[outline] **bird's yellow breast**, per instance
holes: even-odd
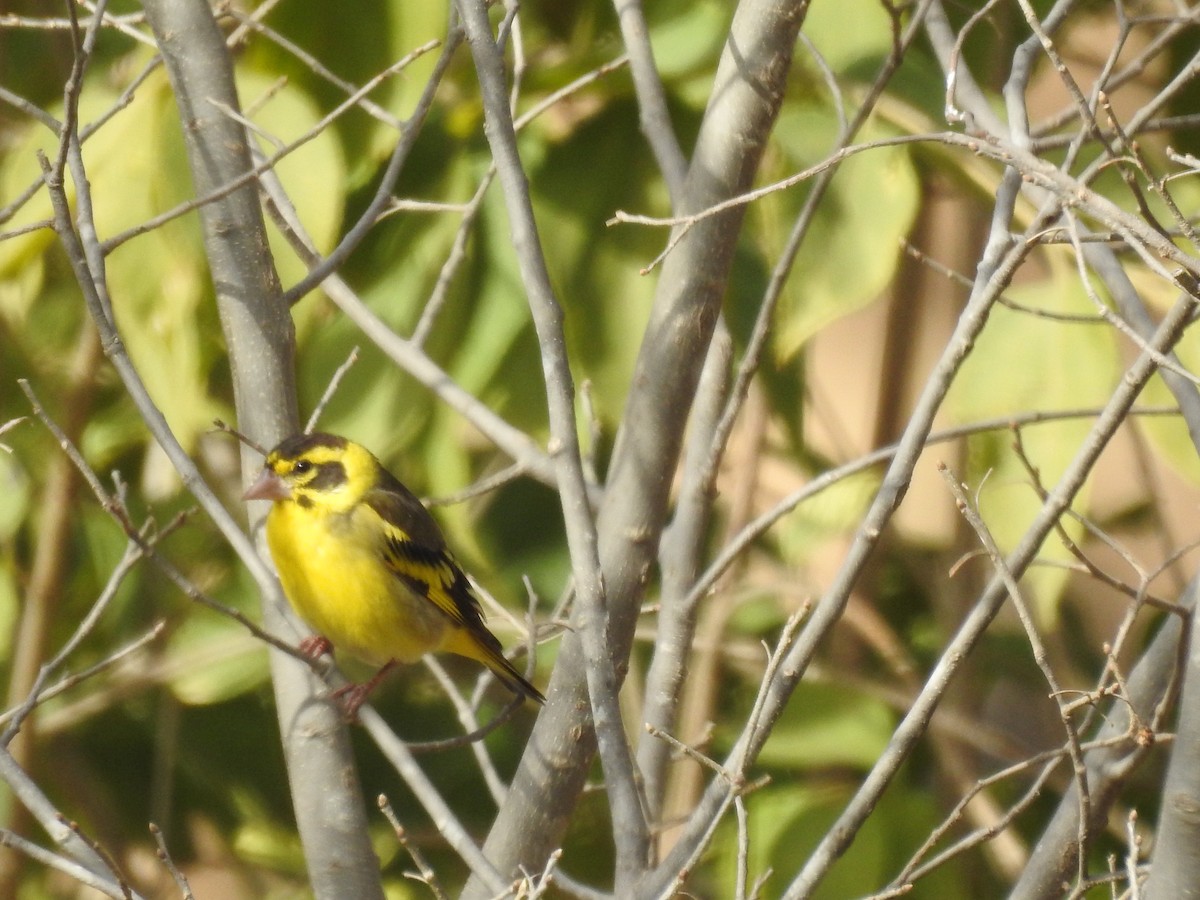
[[[361,506],[336,514],[291,502],[275,503],[267,518],[266,538],[285,593],[298,614],[316,631],[339,648],[378,666],[392,659],[410,663],[441,645],[450,621],[430,601],[407,586],[385,565],[379,527],[369,519],[376,514]]]

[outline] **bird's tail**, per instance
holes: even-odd
[[[475,660],[483,664],[506,686],[515,693],[545,705],[546,699],[543,694],[521,674],[503,654],[499,642],[488,632],[476,634],[466,629],[455,629],[443,643],[443,649]]]

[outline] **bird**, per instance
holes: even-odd
[[[420,500],[364,446],[334,434],[316,432],[289,436],[267,454],[260,474],[243,495],[244,499],[272,501],[266,520],[266,540],[284,592],[295,611],[317,633],[301,642],[300,651],[314,659],[337,647],[380,669],[365,683],[348,685],[333,692],[351,722],[368,695],[397,663],[413,663],[429,652],[445,651],[483,663],[513,693],[544,705],[546,697],[505,658],[500,643],[484,624],[480,602],[466,574],[452,555],[436,521]]]

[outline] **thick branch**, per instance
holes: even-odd
[[[266,232],[255,188],[251,183],[199,209],[231,366],[235,401],[242,430],[267,447],[297,428],[293,367],[294,339],[292,324],[269,253]],[[320,683],[301,662],[274,651],[271,656],[279,718],[296,812],[313,890],[318,897],[382,897],[377,861],[368,839],[364,806],[345,732],[332,705],[311,702]],[[196,193],[204,196],[248,172],[252,166],[243,128],[222,110],[239,109],[230,58],[208,3],[201,0],[146,0],[146,13],[163,55],[178,105]],[[277,633],[284,623],[276,590],[264,598],[264,622]],[[243,447],[243,470],[249,475],[261,462]]]
[[[595,523],[592,517],[577,432],[574,384],[566,354],[563,313],[551,286],[532,209],[527,182],[521,164],[507,94],[501,52],[491,35],[484,4],[461,0],[459,7],[479,76],[486,117],[485,128],[505,198],[514,249],[529,301],[541,352],[558,482],[577,597],[573,621],[583,649],[585,681],[609,795],[617,853],[616,882],[619,890],[629,890],[645,868],[648,851],[648,833],[638,783],[617,700],[619,679],[608,651],[605,587],[601,578]],[[567,702],[551,693],[552,702],[561,707]]]
[[[622,671],[629,653],[633,629],[666,514],[669,492],[690,408],[682,398],[693,398],[726,285],[745,209],[736,206],[697,224],[666,261],[638,362],[598,524],[601,562],[607,599],[609,654]],[[684,190],[681,213],[695,212],[743,192],[750,186],[781,102],[795,42],[808,4],[748,0],[738,8],[719,68]],[[594,750],[586,690],[587,675],[577,633],[566,635],[550,686],[551,707],[539,718],[505,804],[484,848],[502,872],[522,865],[535,870],[559,843]],[[481,896],[483,892],[471,884],[467,896]]]

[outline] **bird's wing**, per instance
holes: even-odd
[[[546,699],[504,656],[500,642],[484,625],[480,603],[465,574],[449,552],[436,522],[417,498],[395,478],[383,471],[376,487],[365,495],[366,508],[381,520],[378,524],[384,535],[382,555],[388,569],[411,590],[427,599],[448,618],[454,628],[444,649],[482,662],[514,692],[544,704]]]
[[[483,624],[480,604],[464,572],[448,551],[436,523],[418,499],[399,483],[370,491],[365,498],[367,505],[382,521],[384,560],[389,569],[411,589],[429,600],[458,627],[467,629],[489,645],[498,643]]]

